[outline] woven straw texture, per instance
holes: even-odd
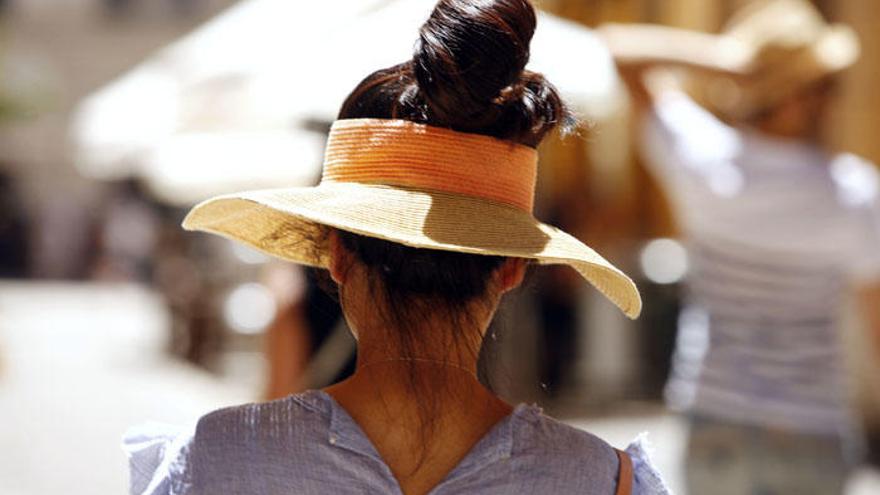
[[[322,182],[347,182],[376,183],[441,191],[488,199],[531,212],[537,173],[537,151],[523,145],[479,135],[457,132],[447,129],[421,125],[402,120],[349,119],[338,121],[333,125],[326,150]]]
[[[637,289],[629,278],[590,248],[559,229],[542,223],[520,210],[478,199],[443,193],[384,186],[347,183],[324,183],[317,187],[264,190],[218,197],[197,205],[184,221],[185,229],[210,232],[245,243],[266,253],[298,263],[321,267],[327,266],[322,225],[392,241],[415,247],[533,259],[543,264],[569,264],[632,319],[639,315],[641,303]]]

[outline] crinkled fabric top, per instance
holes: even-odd
[[[123,447],[130,460],[130,493],[140,495],[245,494],[249,495],[401,493],[397,482],[370,442],[350,416],[326,392],[310,391],[265,404],[250,404],[219,410],[202,417],[195,428],[176,428],[153,423],[132,428],[125,435]],[[519,405],[512,414],[494,427],[430,494],[435,495],[471,493],[488,494],[614,494],[619,466],[615,450],[601,439],[543,415],[536,406]],[[644,437],[640,437],[625,449],[633,460],[633,495],[663,495],[669,492],[646,452]]]

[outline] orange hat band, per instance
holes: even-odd
[[[469,196],[506,204],[531,213],[533,205],[537,166],[537,152],[530,147],[486,136],[455,131],[402,120],[368,119],[345,119],[336,121],[331,128],[325,153],[322,182],[352,182],[416,188]]]

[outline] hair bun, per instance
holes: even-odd
[[[535,147],[552,130],[561,124],[563,132],[570,130],[576,122],[553,86],[540,74],[524,70],[529,58],[529,46],[536,27],[536,13],[528,0],[440,0],[423,26],[411,60],[370,74],[348,96],[339,113],[339,118],[380,118],[401,119],[496,137]]]
[[[413,59],[414,73],[433,119],[453,125],[471,120],[499,101],[499,96],[516,94],[521,91],[519,80],[529,59],[529,47],[536,25],[535,11],[527,0],[440,0],[427,21],[421,28]]]

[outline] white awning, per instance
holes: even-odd
[[[84,175],[99,179],[141,177],[162,201],[185,206],[210,195],[241,189],[311,184],[320,174],[323,137],[319,123],[332,123],[345,96],[370,72],[410,59],[418,28],[429,14],[436,0],[335,0],[331,2],[294,2],[287,0],[246,0],[154,55],[127,74],[86,98],[77,109],[72,130],[78,168]],[[533,44],[530,69],[545,73],[582,117],[600,121],[617,107],[614,66],[605,48],[588,29],[541,12]]]

